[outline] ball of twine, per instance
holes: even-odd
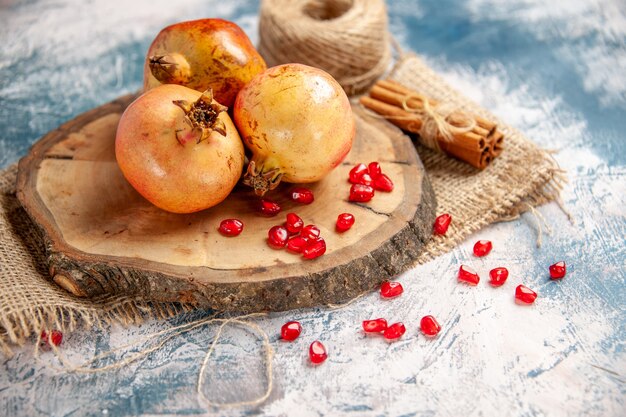
[[[357,94],[366,89],[387,70],[391,61],[391,52],[386,9],[384,0],[263,0],[260,12],[260,38],[259,51],[269,66],[295,62],[320,68],[331,74],[343,87],[348,95]]]

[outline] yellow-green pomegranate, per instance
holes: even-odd
[[[233,110],[233,118],[246,146],[253,154],[243,182],[253,187],[258,196],[277,186],[280,181],[295,183],[310,183],[320,180],[342,161],[350,150],[355,133],[355,122],[348,97],[335,79],[323,70],[299,64],[286,64],[270,68],[254,78],[238,93]]]

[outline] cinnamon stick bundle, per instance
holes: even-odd
[[[446,153],[470,164],[479,169],[483,169],[496,157],[502,152],[504,137],[498,130],[495,123],[477,116],[469,116],[457,111],[444,110],[440,102],[427,98],[408,88],[392,80],[380,80],[370,89],[369,96],[363,96],[360,100],[363,106],[377,113],[405,131],[420,135],[420,141],[425,145],[437,151]],[[429,122],[429,118],[437,118],[435,129],[424,130],[424,125]]]

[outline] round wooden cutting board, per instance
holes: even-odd
[[[298,205],[287,198],[293,184],[282,184],[267,196],[282,205],[282,212],[274,217],[264,217],[255,209],[259,199],[246,187],[238,186],[224,202],[213,208],[190,215],[174,214],[162,211],[145,200],[127,183],[117,165],[114,152],[115,131],[122,112],[134,97],[127,96],[83,114],[42,138],[20,162],[17,187],[19,199],[41,232],[48,254],[50,274],[56,283],[76,296],[87,297],[121,294],[157,301],[176,301],[227,311],[273,311],[345,302],[409,268],[430,236],[435,215],[435,198],[428,179],[410,138],[387,122],[367,116],[356,105],[357,136],[352,150],[344,162],[323,180],[308,186],[315,192],[315,201],[309,205]],[[283,250],[273,250],[266,243],[267,231],[272,225],[283,224],[287,212],[296,212],[308,224],[318,225],[327,244],[327,253],[313,261]],[[349,203],[348,171],[358,162],[367,163],[376,159],[396,185],[392,193],[378,192],[370,203]],[[224,218],[239,218],[246,225],[239,237],[224,237],[216,229]],[[335,232],[336,217],[343,212],[353,213],[357,221],[352,229],[344,233]]]

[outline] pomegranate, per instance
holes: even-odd
[[[242,172],[244,160],[244,149],[237,131],[224,107],[213,100],[211,92],[201,93],[179,85],[163,85],[148,91],[137,99],[126,109],[119,122],[115,144],[116,159],[122,172],[131,185],[144,197],[157,207],[174,213],[193,213],[213,206],[224,200],[236,184]]]
[[[342,88],[332,76],[319,69],[299,64],[286,64],[271,68],[253,78],[238,94],[233,110],[234,120],[245,144],[253,154],[243,182],[252,187],[258,195],[263,195],[268,191],[275,188],[281,180],[290,183],[310,183],[320,180],[342,161],[350,150],[355,133],[355,122],[348,98]]]
[[[163,29],[153,41],[148,51],[144,67],[144,89],[148,90],[162,84],[179,84],[202,92],[209,88],[213,89],[215,100],[224,105],[231,107],[238,91],[256,75],[264,71],[267,67],[265,62],[241,28],[234,23],[220,19],[202,19],[177,23]]]

